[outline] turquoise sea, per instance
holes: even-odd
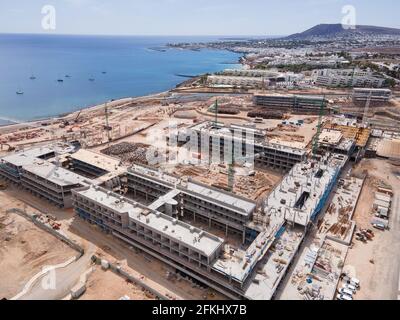
[[[210,50],[195,51],[174,49],[160,50],[166,43],[212,41],[219,40],[214,37],[152,37],[86,36],[38,35],[16,35],[0,34],[0,124],[4,124],[6,119],[31,120],[58,115],[98,104],[108,100],[134,96],[140,96],[168,90],[186,79],[177,75],[195,75],[236,67],[240,58],[239,54],[226,51]],[[23,95],[17,95],[16,91],[23,91]],[[33,75],[36,79],[30,79]],[[56,81],[62,78],[62,82]]]

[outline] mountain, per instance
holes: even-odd
[[[400,29],[381,27],[362,25],[358,25],[353,29],[346,29],[342,27],[342,24],[319,24],[301,33],[297,33],[289,36],[285,39],[300,40],[319,37],[320,38],[345,37],[349,36],[360,35],[370,36],[373,35],[377,36],[384,35],[391,35],[400,36]]]

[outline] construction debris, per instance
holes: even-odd
[[[135,163],[147,164],[146,154],[149,146],[141,143],[133,143],[123,142],[118,144],[111,146],[105,149],[101,150],[102,153],[107,155],[116,156],[122,160],[123,164],[127,164],[127,165]]]

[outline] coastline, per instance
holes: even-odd
[[[147,95],[143,96],[133,97],[128,97],[117,99],[113,101],[107,101],[101,104],[96,105],[83,108],[79,110],[68,113],[64,113],[54,117],[45,117],[41,119],[37,119],[20,123],[16,123],[0,125],[0,134],[5,134],[9,133],[29,127],[36,128],[46,127],[46,125],[41,125],[49,122],[51,123],[63,120],[68,120],[74,117],[80,112],[83,114],[87,114],[97,111],[105,107],[106,102],[108,107],[113,108],[118,108],[137,101],[144,101],[148,99],[154,99],[161,98],[166,95],[170,94],[172,89],[170,90]]]
[[[46,122],[54,122],[64,120],[68,120],[73,117],[78,115],[79,111],[80,113],[85,114],[97,111],[103,108],[107,102],[108,107],[113,108],[123,107],[128,104],[138,101],[161,98],[166,96],[172,94],[175,89],[183,85],[187,82],[194,79],[202,76],[203,75],[198,75],[188,80],[186,80],[179,83],[173,88],[170,88],[169,90],[142,96],[120,98],[112,101],[106,101],[100,104],[83,108],[78,110],[66,113],[62,113],[53,117],[51,116],[19,123],[4,124],[0,124],[0,134],[4,134],[20,130],[27,127],[38,128],[42,127],[46,127]],[[244,59],[244,55],[238,59],[238,64],[245,66]]]

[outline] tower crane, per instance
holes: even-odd
[[[319,138],[322,130],[322,121],[325,111],[325,96],[324,94],[320,107],[318,122],[317,131],[316,135],[314,136],[313,145],[312,151],[313,157],[316,157],[318,149]]]
[[[363,116],[362,123],[365,128],[368,128],[369,123],[368,119],[368,115],[370,107],[372,95],[372,92],[370,92],[368,97],[366,103]]]

